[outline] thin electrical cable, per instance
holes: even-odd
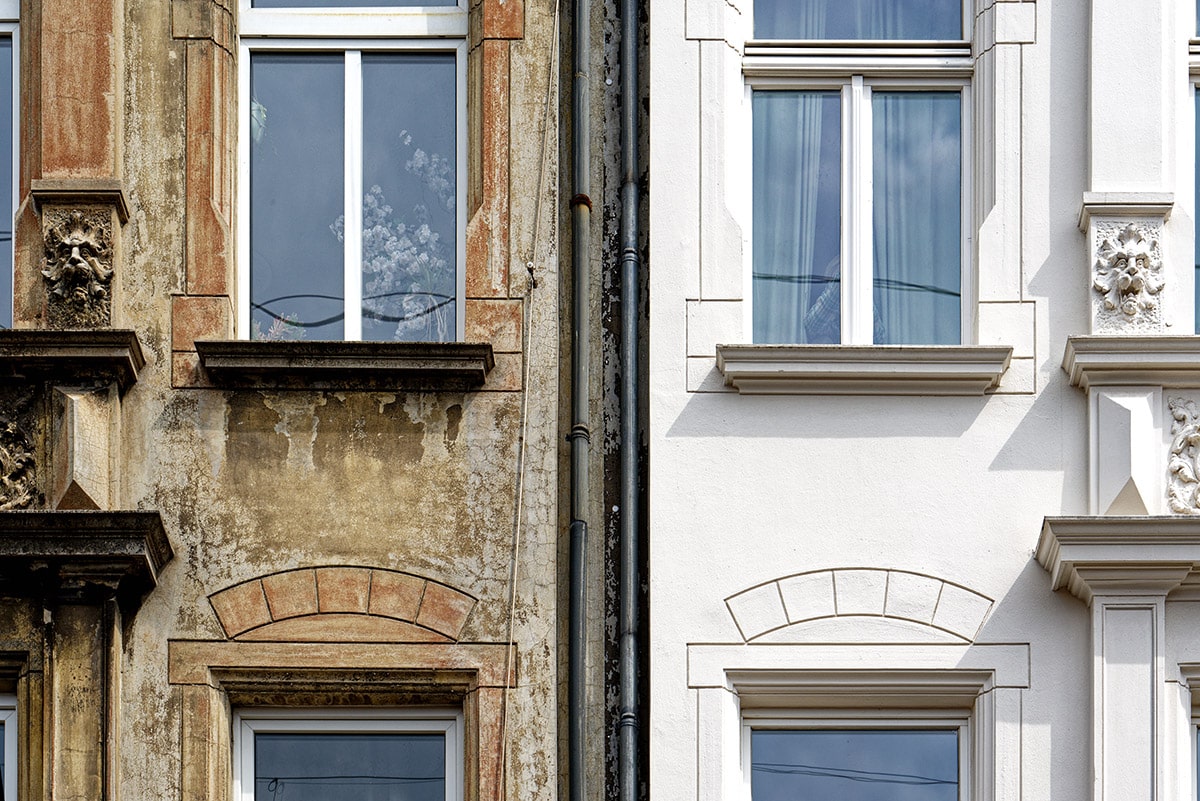
[[[551,108],[554,91],[557,85],[559,23],[560,9],[557,0],[553,4],[553,32],[546,98],[544,104],[541,156],[534,213],[534,235],[531,242],[529,263],[530,281],[525,292],[523,322],[523,370],[520,436],[517,464],[517,495],[515,504],[513,541],[510,572],[510,588],[508,632],[507,642],[512,644],[515,630],[516,587],[523,523],[523,500],[525,481],[525,463],[528,425],[529,380],[532,338],[532,292],[536,285],[533,274],[533,267],[536,262],[543,202],[546,195],[543,188],[548,158],[547,150]],[[510,644],[505,657],[505,683],[503,691],[499,776],[501,799],[507,798],[508,705],[512,683],[512,649]]]

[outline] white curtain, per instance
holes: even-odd
[[[961,95],[956,92],[875,92],[873,96],[874,254],[874,288],[875,342],[879,344],[955,344],[961,340]]]
[[[840,106],[837,92],[766,92],[754,94],[754,219],[753,264],[754,341],[766,343],[835,343],[840,336]]]
[[[928,40],[956,40],[962,37],[962,0],[755,0],[755,37],[761,39],[803,39],[872,40],[895,39]]]

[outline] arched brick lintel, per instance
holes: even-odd
[[[417,575],[389,569],[352,566],[322,566],[288,570],[249,580],[209,595],[210,602],[228,638],[262,640],[295,640],[300,631],[305,641],[363,641],[456,642],[477,599],[467,593]]]

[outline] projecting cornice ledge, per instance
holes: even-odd
[[[1191,572],[1200,566],[1200,517],[1166,516],[1095,516],[1091,517],[1046,517],[1036,551],[1037,561],[1050,573],[1053,590],[1065,588],[1089,605],[1095,595],[1165,595],[1180,586]]]
[[[996,389],[1011,360],[1013,348],[993,346],[918,346],[764,345],[717,345],[717,365],[727,384],[736,388],[740,394],[778,394],[919,395],[942,396],[982,395]]]
[[[462,390],[479,388],[494,365],[493,347],[487,343],[276,341],[197,340],[195,344],[202,364],[216,386],[234,389],[423,390]]]
[[[1200,388],[1200,336],[1122,335],[1079,335],[1068,338],[1062,365],[1072,385],[1086,391],[1092,386],[1151,386]]]
[[[123,600],[135,601],[155,587],[161,571],[174,555],[158,511],[36,511],[0,511],[0,595],[39,597],[54,596],[76,600],[99,599],[115,595]]]
[[[133,330],[109,329],[81,330],[0,329],[0,381],[21,380],[49,380],[66,383],[73,383],[85,380],[115,381],[122,393],[137,381],[138,372],[145,366],[145,359],[137,336]]]

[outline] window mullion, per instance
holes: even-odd
[[[344,338],[348,341],[362,340],[362,227],[363,119],[361,51],[347,50],[345,54],[345,149],[344,304]]]
[[[842,236],[841,278],[842,284],[842,344],[871,344],[873,337],[871,283],[872,244],[871,239],[872,201],[871,193],[872,185],[870,93],[861,76],[855,75],[849,85],[843,87]]]

